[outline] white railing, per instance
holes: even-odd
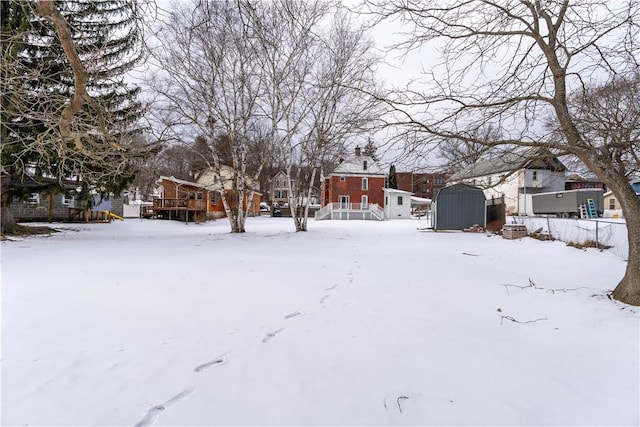
[[[370,214],[371,219],[384,220],[384,211],[378,204],[372,203],[350,203],[334,202],[328,204],[320,209],[315,215],[315,219],[326,219],[334,216],[333,213],[341,213],[345,212],[358,213],[365,213]],[[361,216],[363,220],[366,216]]]
[[[331,204],[328,204],[317,211],[314,216],[316,220],[324,219],[331,215]]]
[[[384,220],[384,210],[377,204],[372,204],[371,207],[372,214],[379,220],[381,221]]]

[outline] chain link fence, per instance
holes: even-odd
[[[526,226],[529,233],[542,227],[542,232],[549,235],[555,239],[565,242],[581,245],[595,244],[596,247],[609,246],[609,250],[624,259],[628,259],[629,246],[628,243],[626,223],[622,220],[606,219],[567,219],[551,217],[512,217],[512,223],[522,224]]]

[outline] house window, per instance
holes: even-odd
[[[30,204],[39,204],[40,200],[40,196],[39,193],[31,193],[29,197],[28,202]]]
[[[362,190],[368,190],[368,178],[362,178]]]
[[[361,209],[368,209],[368,196],[366,195],[362,195],[361,198]]]
[[[340,181],[345,181],[345,176],[340,176]]]
[[[220,193],[216,191],[212,191],[210,192],[210,196],[211,204],[214,205],[218,205],[220,201]]]
[[[65,205],[70,205],[73,203],[74,199],[74,197],[70,195],[66,194],[62,195],[62,204]]]
[[[398,196],[397,199],[397,204],[399,205],[403,205],[403,196]]]
[[[363,169],[366,170],[367,170],[367,165],[368,167],[367,160],[364,160],[363,163]]]
[[[196,195],[196,199],[199,200],[203,200],[203,193],[201,192],[197,192]]]
[[[612,197],[609,201],[609,209],[613,210],[617,209],[615,207],[615,199],[613,198]]]
[[[533,181],[537,181],[537,171],[533,171],[532,174],[532,179]]]

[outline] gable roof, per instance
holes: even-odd
[[[170,177],[164,176],[160,176],[160,177],[157,182],[160,183],[164,180],[172,182],[174,182],[181,185],[186,185],[200,188],[204,188],[206,187],[201,184],[184,180],[176,178],[172,176]]]
[[[386,172],[381,168],[375,160],[369,156],[361,155],[356,155],[345,160],[340,163],[330,175],[380,175],[385,176]],[[367,166],[365,170],[364,166],[365,161]]]
[[[513,172],[522,169],[540,169],[564,172],[566,168],[547,148],[541,147],[534,147],[523,150],[510,152],[497,157],[479,161],[452,175],[449,180],[453,181],[490,175],[506,172]]]
[[[268,177],[268,181],[272,181],[277,177],[281,175],[285,177],[286,179],[287,175],[287,172],[284,170],[280,170],[274,174],[269,178]],[[294,181],[296,180],[296,176],[294,172],[292,171],[289,175],[289,180]]]

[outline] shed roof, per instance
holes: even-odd
[[[458,184],[449,185],[441,189],[436,196],[435,199],[437,201],[439,196],[442,195],[444,196],[445,194],[456,191],[474,193],[481,193],[485,199],[484,191],[479,187],[466,184],[462,183],[456,183]]]

